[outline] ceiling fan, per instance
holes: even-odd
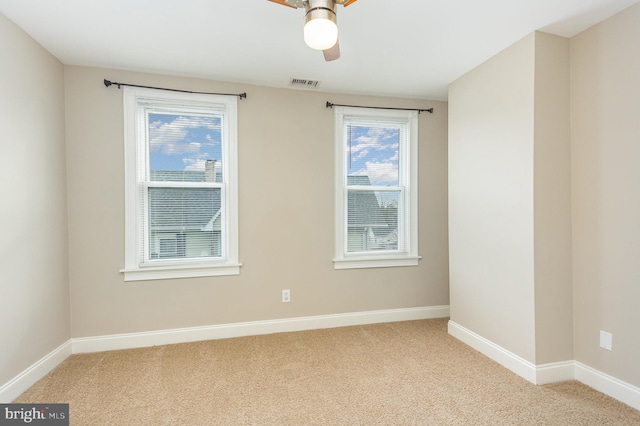
[[[318,50],[322,50],[326,61],[332,61],[339,58],[340,54],[336,13],[335,9],[336,3],[345,7],[355,2],[357,0],[268,0],[275,3],[294,8],[305,8],[305,14],[304,39],[307,45],[312,48]]]

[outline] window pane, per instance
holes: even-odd
[[[220,116],[177,114],[150,112],[148,118],[149,168],[150,180],[155,181],[214,182],[222,182],[222,167],[221,120]]]
[[[390,126],[386,127],[380,126],[347,125],[347,142],[346,146],[347,176],[366,176],[373,186],[399,186],[399,168],[398,155],[400,132],[399,128]]]
[[[347,200],[347,252],[354,252],[394,250],[399,250],[398,234],[399,202],[401,200],[400,191],[349,190]]]
[[[222,257],[221,230],[222,217],[221,202],[221,188],[166,188],[150,187],[148,191],[149,255],[150,259],[171,259],[213,257]]]

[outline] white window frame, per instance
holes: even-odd
[[[417,111],[360,108],[356,107],[334,107],[335,121],[335,254],[334,260],[334,269],[343,269],[412,266],[416,266],[421,258],[418,254],[418,115]],[[347,124],[352,122],[357,124],[361,122],[372,125],[394,123],[405,125],[408,132],[408,137],[400,140],[399,153],[399,186],[404,198],[404,214],[399,220],[398,229],[399,237],[405,240],[404,250],[373,252],[347,252],[347,245],[347,160]]]
[[[237,97],[233,96],[185,93],[125,86],[124,91],[124,131],[125,191],[125,267],[121,270],[125,281],[133,281],[231,275],[239,275],[238,242],[237,111]],[[144,181],[145,171],[142,164],[146,164],[148,154],[146,120],[144,116],[144,105],[175,106],[177,114],[190,108],[207,109],[222,114],[222,145],[223,183],[222,192],[225,221],[223,231],[224,256],[220,258],[192,259],[145,262],[144,255],[145,238],[142,223],[141,212],[145,202],[139,189]]]

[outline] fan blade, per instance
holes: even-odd
[[[348,0],[343,3],[344,8],[345,7],[346,7],[358,0]]]
[[[340,56],[339,41],[337,41],[335,45],[329,49],[323,50],[323,54],[325,59],[325,61],[331,61],[336,60],[341,57]]]
[[[269,0],[269,1],[282,5],[292,8],[297,8],[293,6],[292,6],[284,1],[286,0]]]

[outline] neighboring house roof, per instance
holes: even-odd
[[[150,170],[150,181],[155,181],[187,182],[206,182],[206,175],[204,171],[182,170]],[[215,182],[221,182],[221,172],[216,170],[216,175]]]
[[[221,209],[217,210],[219,211],[210,219],[210,221],[200,230],[208,232],[217,231],[221,231]]]
[[[362,189],[348,189],[348,226],[349,230],[365,236],[364,241],[355,236],[353,241],[348,244],[351,251],[391,250],[398,249],[398,209],[396,204],[381,205],[375,191]],[[359,175],[357,176],[347,176],[347,184],[351,186],[372,186],[368,176]],[[361,243],[363,247],[356,247]]]
[[[185,231],[190,230],[207,231],[220,230],[219,219],[221,208],[221,190],[217,188],[172,188],[150,187],[148,191],[149,223],[152,231]],[[151,171],[151,180],[158,181],[204,182],[204,172],[192,171]]]
[[[366,175],[348,175],[347,178],[347,185],[354,185],[371,186],[370,178]]]
[[[355,228],[363,227],[372,228],[388,228],[390,224],[388,217],[388,213],[381,207],[374,191],[362,190],[348,190],[348,228]],[[351,175],[347,177],[347,185],[372,186],[369,177],[365,175]]]

